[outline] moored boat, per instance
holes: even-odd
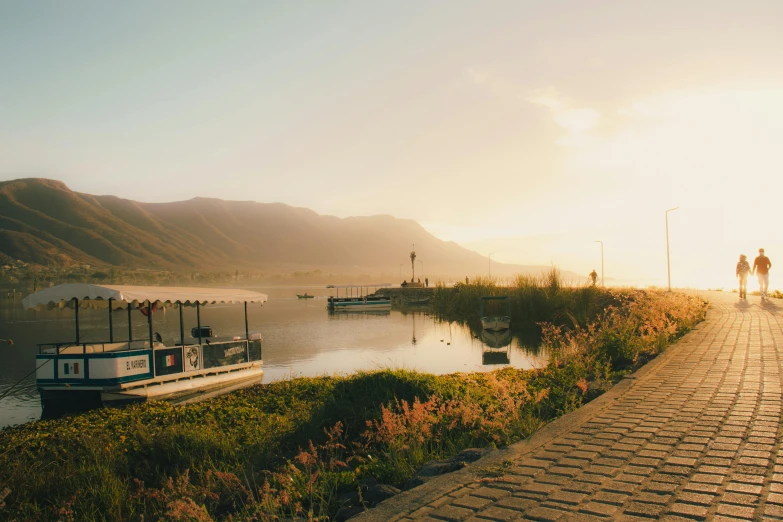
[[[309,295],[306,293],[304,294],[296,294],[298,299],[311,299],[315,297],[313,295]]]
[[[328,285],[327,288],[336,290],[336,296],[329,296],[327,302],[327,308],[331,311],[352,311],[375,310],[391,310],[391,300],[388,296],[366,295],[365,288],[368,292],[370,288],[383,288],[391,286],[388,282],[382,284],[352,285]],[[350,295],[339,298],[339,289],[345,289]],[[353,295],[355,289],[357,296]]]
[[[485,296],[480,298],[480,318],[483,330],[496,331],[509,330],[511,321],[510,312],[510,302],[507,296]],[[504,315],[496,314],[498,315],[485,314],[485,304],[489,301],[500,301],[505,302],[506,313]]]
[[[151,400],[185,400],[217,390],[233,388],[260,380],[263,376],[261,334],[248,332],[247,303],[263,303],[268,300],[265,294],[243,290],[230,289],[157,287],[110,285],[66,284],[46,289],[30,295],[22,301],[24,308],[72,308],[75,315],[75,340],[39,344],[36,359],[36,381],[44,410],[65,411]],[[214,339],[211,327],[201,325],[201,307],[213,303],[244,303],[245,325],[244,338],[235,335],[229,340]],[[80,337],[79,309],[88,307],[108,310],[109,340],[86,341]],[[146,339],[134,339],[130,327],[127,340],[115,340],[112,316],[118,310],[127,310],[130,326],[132,310],[137,310],[147,317],[148,335]],[[153,333],[153,314],[165,306],[179,309],[180,341],[167,346],[159,334]],[[192,339],[186,340],[184,333],[183,306],[195,306],[197,324],[191,331]]]

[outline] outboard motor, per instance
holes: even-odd
[[[191,330],[191,336],[194,338],[209,338],[214,336],[212,328],[209,326],[201,326],[199,331],[199,327],[193,327]]]

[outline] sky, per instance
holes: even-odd
[[[667,285],[666,219],[668,215],[671,285],[731,289],[739,253],[754,258],[760,246],[783,267],[783,236],[777,203],[783,184],[783,1],[666,1],[345,1],[321,2],[227,1],[0,1],[0,180],[28,177],[56,178],[78,191],[150,202],[185,200],[196,196],[284,203],[338,216],[385,214],[416,220],[439,238],[457,242],[499,262],[553,265],[580,273],[601,272],[602,243],[606,284]],[[770,287],[783,289],[783,274],[777,282],[773,265]]]

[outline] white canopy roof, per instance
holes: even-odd
[[[185,305],[216,303],[237,303],[252,302],[263,303],[267,301],[268,295],[247,290],[208,288],[141,286],[77,284],[54,286],[32,294],[23,299],[22,303],[25,308],[38,308],[71,307],[74,298],[79,300],[80,306],[106,308],[111,297],[112,305],[121,308],[131,307],[136,308],[147,301],[164,305],[179,302]]]

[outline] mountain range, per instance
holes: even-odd
[[[112,196],[98,196],[73,191],[60,181],[31,178],[0,182],[0,257],[45,266],[65,266],[76,263],[106,266],[168,270],[232,271],[236,268],[280,272],[318,269],[337,273],[410,275],[410,252],[413,244],[429,275],[460,277],[487,273],[488,259],[455,243],[439,240],[414,221],[385,215],[339,218],[279,203],[261,203],[249,201],[229,201],[202,197],[172,203],[143,203]],[[499,277],[518,273],[538,273],[549,267],[514,265],[492,262],[492,272]]]

